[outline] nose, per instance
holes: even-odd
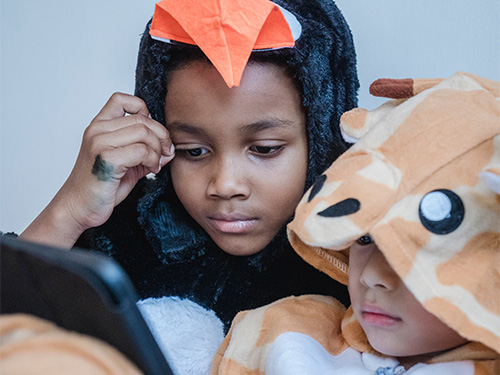
[[[374,245],[373,249],[369,250],[371,253],[364,266],[360,275],[360,282],[365,286],[372,289],[379,289],[389,291],[395,290],[401,281],[399,277],[390,266],[382,252]]]
[[[239,198],[240,199],[247,199],[250,194],[250,187],[248,183],[248,172],[244,170],[244,163],[236,157],[220,157],[214,165],[211,172],[211,176],[207,191],[208,196],[212,198],[225,199]]]

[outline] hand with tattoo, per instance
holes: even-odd
[[[158,173],[176,154],[168,132],[166,128],[151,118],[145,104],[141,99],[127,94],[114,93],[106,104],[84,132],[81,148],[75,165],[66,182],[46,208],[21,235],[24,239],[70,248],[85,229],[103,224],[110,216],[115,206],[125,199],[139,179],[150,173]]]

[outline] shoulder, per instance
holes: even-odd
[[[332,297],[320,295],[303,295],[297,297],[293,296],[284,298],[265,306],[252,310],[240,313],[236,317],[234,321],[234,328],[243,329],[243,327],[252,327],[252,329],[259,329],[263,332],[267,332],[275,338],[283,332],[292,331],[308,334],[315,332],[328,332],[329,335],[335,331],[341,332],[341,322],[346,310],[345,308],[339,301]]]
[[[229,332],[220,347],[214,359],[214,368],[219,369],[219,373],[234,373],[234,365],[239,369],[250,369],[265,368],[269,349],[279,337],[287,337],[290,332],[304,335],[312,338],[330,353],[336,355],[346,349],[346,344],[342,337],[341,326],[342,317],[345,312],[344,306],[332,297],[317,295],[304,295],[299,297],[288,297],[259,308],[242,312],[235,317]]]

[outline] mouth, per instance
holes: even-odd
[[[361,309],[361,315],[364,322],[369,325],[383,327],[389,327],[401,323],[402,319],[396,316],[392,315],[385,310],[377,306],[371,305],[363,305]]]
[[[231,215],[216,215],[208,217],[209,221],[216,230],[223,233],[232,234],[245,234],[249,233],[254,230],[258,222],[257,218],[239,214],[233,214]]]

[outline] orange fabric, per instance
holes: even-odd
[[[369,353],[379,357],[385,357],[370,346],[367,338],[359,323],[353,315],[352,309],[346,310],[338,301],[331,297],[314,295],[305,295],[298,297],[288,297],[259,308],[239,313],[234,320],[230,330],[216,354],[211,370],[210,375],[264,375],[271,347],[277,338],[284,332],[296,332],[305,334],[313,338],[333,356],[338,356],[349,347],[363,353]],[[475,342],[470,342],[459,347],[444,352],[431,359],[428,363],[433,364],[457,361],[473,361],[476,370],[474,375],[494,375],[498,374],[500,362],[498,353],[482,344]],[[422,373],[416,369],[416,373]]]
[[[341,322],[345,313],[345,307],[338,301],[331,297],[316,295],[304,295],[297,297],[287,297],[257,309],[241,312],[234,319],[231,328],[223,342],[218,349],[212,364],[211,375],[223,374],[232,375],[264,375],[270,345],[277,337],[286,332],[298,332],[311,336],[333,355],[341,354],[347,347],[347,342],[342,338]]]
[[[194,0],[179,1],[175,0],[163,0],[157,4],[150,32],[153,37],[197,45],[205,54],[220,73],[229,87],[238,86],[245,66],[253,49],[268,49],[294,46],[294,42],[290,28],[284,16],[279,7],[268,0],[205,0],[201,2]]]
[[[358,116],[359,110],[343,115],[341,125],[343,133],[360,140],[333,163],[325,173],[321,184],[314,187],[298,205],[294,219],[288,226],[291,243],[304,260],[341,282],[345,280],[346,260],[344,254],[336,255],[336,250],[343,250],[365,233],[369,233],[391,266],[419,302],[430,312],[467,339],[480,342],[500,353],[500,300],[497,296],[500,284],[499,262],[500,220],[500,101],[500,83],[460,72],[444,80],[414,80],[413,93],[435,82],[433,86],[406,100],[392,99],[375,109]],[[451,192],[462,206],[453,213],[442,210],[443,218],[426,220],[421,206],[425,197],[438,190]],[[377,82],[376,91],[388,94],[408,92],[408,80],[386,80]],[[354,212],[336,210],[334,215],[321,215],[326,210],[335,207],[349,199],[358,201],[359,209]],[[430,229],[428,223],[445,223],[452,215],[458,225],[446,232]],[[433,209],[441,207],[433,202]]]
[[[30,315],[20,314],[8,314],[0,316],[0,374],[5,375],[68,375],[139,375],[143,373],[120,352],[108,344],[96,338],[65,330],[48,321]]]

